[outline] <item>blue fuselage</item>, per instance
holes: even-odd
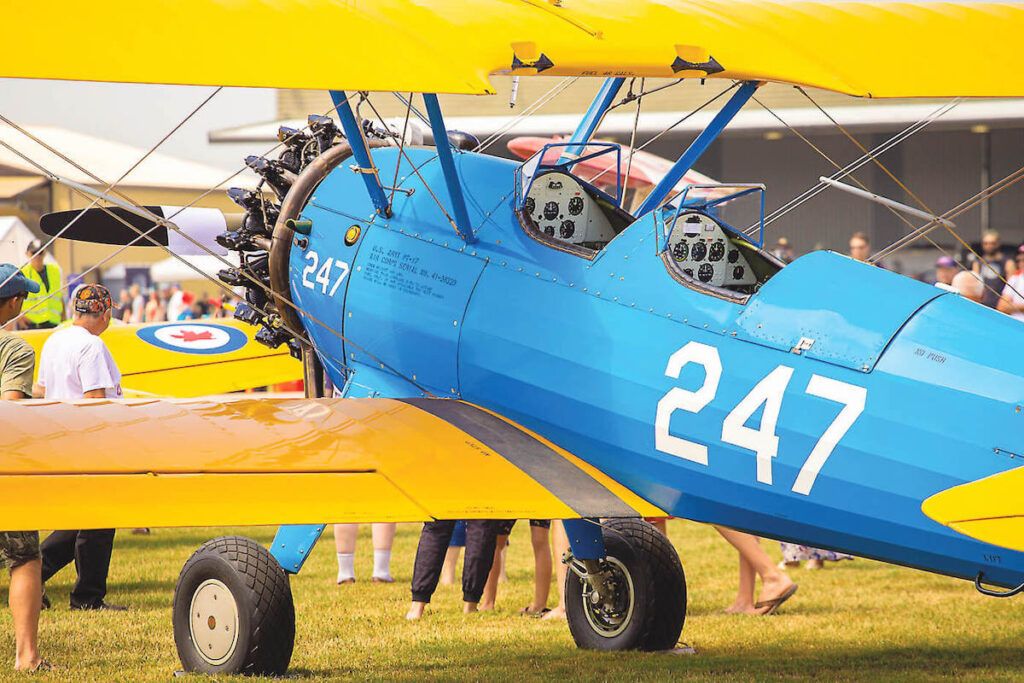
[[[747,301],[740,304],[685,285],[673,278],[657,251],[653,218],[637,220],[591,259],[551,248],[530,236],[513,213],[515,163],[466,152],[455,159],[478,241],[468,246],[404,160],[398,174],[400,186],[416,192],[395,194],[393,218],[376,217],[359,176],[342,164],[319,186],[304,214],[314,225],[307,247],[292,247],[291,293],[297,305],[321,323],[303,318],[332,380],[350,396],[445,396],[461,398],[506,416],[576,454],[674,515],[968,578],[982,571],[993,584],[1014,585],[1024,580],[1024,555],[957,534],[922,514],[921,501],[944,489],[1018,466],[1012,455],[1023,453],[1024,324],[930,286],[825,251],[806,255],[782,270]],[[406,150],[441,203],[448,206],[432,149]],[[389,181],[399,154],[393,147],[374,150],[374,162]],[[350,224],[362,227],[358,241],[347,247],[342,238]]]

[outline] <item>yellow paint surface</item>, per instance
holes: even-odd
[[[302,379],[302,366],[298,360],[291,358],[285,346],[272,350],[254,341],[258,328],[230,319],[184,321],[228,327],[242,331],[250,341],[237,351],[220,354],[194,354],[163,349],[146,342],[137,336],[138,329],[166,323],[113,325],[101,335],[122,374],[122,385],[127,396],[137,392],[162,396],[191,397],[223,393]],[[53,330],[36,330],[17,333],[32,345],[37,355],[36,373],[38,374],[38,358],[45,341]]]
[[[6,529],[220,525],[316,522],[416,521],[426,519],[565,519],[579,516],[565,503],[502,456],[438,417],[402,402],[386,399],[97,400],[60,403],[52,401],[0,402],[0,424],[8,426],[0,436],[0,515]],[[587,468],[597,479],[644,515],[664,515],[600,473]],[[552,457],[571,457],[563,451]]]
[[[533,0],[364,0],[345,2],[334,0],[101,0],[54,0],[46,3],[17,3],[6,16],[18,29],[7,36],[0,76],[16,77],[293,88],[470,93],[493,93],[488,76],[510,72],[514,53],[544,55],[555,64],[544,75],[674,77],[671,66],[682,44],[685,54],[709,55],[726,69],[715,78],[763,80],[808,85],[855,95],[880,97],[1024,95],[1024,71],[1020,70],[1019,39],[1024,33],[1024,9],[1015,3],[889,2],[781,2],[722,0],[671,3],[639,0],[573,0],[558,4]],[[316,58],[299,60],[265,59],[254,69],[251,51],[237,49],[257,36],[286,35],[297,27],[330,27],[331,37],[297,49]],[[173,46],[173,60],[153,45]],[[366,43],[383,45],[367,59]]]
[[[946,490],[932,496],[923,502],[922,511],[932,519],[970,537],[1007,548],[1024,551],[1024,466]]]

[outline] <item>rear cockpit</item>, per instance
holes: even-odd
[[[714,295],[736,300],[744,300],[759,290],[761,286],[784,266],[782,262],[737,231],[704,211],[692,209],[671,212],[672,218],[665,221],[663,231],[666,236],[662,259],[674,279],[689,287],[704,290]]]

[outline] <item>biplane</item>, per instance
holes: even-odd
[[[678,641],[686,613],[686,581],[676,551],[638,518],[665,513],[1018,590],[1024,580],[1024,509],[1020,497],[1024,380],[1022,324],[950,293],[830,252],[813,252],[785,266],[763,248],[759,221],[737,222],[731,207],[763,198],[763,185],[746,183],[677,189],[678,182],[765,81],[823,88],[860,97],[1021,96],[1024,88],[1017,43],[1024,30],[1024,9],[993,3],[664,2],[591,0],[217,2],[212,0],[63,2],[19,6],[0,76],[330,89],[333,115],[312,115],[305,129],[282,129],[278,154],[246,160],[264,181],[258,191],[232,190],[242,215],[201,221],[188,211],[141,207],[120,195],[77,186],[103,206],[47,219],[47,233],[121,245],[142,237],[163,250],[177,238],[205,251],[237,250],[242,265],[221,272],[223,282],[247,290],[236,316],[259,327],[258,339],[302,357],[307,400],[29,402],[1,405],[0,507],[6,528],[283,524],[269,549],[237,536],[207,542],[185,563],[175,591],[172,627],[184,668],[204,672],[282,673],[293,651],[294,616],[288,575],[299,571],[326,523],[471,518],[564,518],[571,545],[566,591],[569,628],[581,648],[668,649]],[[578,170],[599,156],[624,157],[632,150],[593,137],[626,80],[645,78],[731,81],[728,101],[636,207],[624,207],[622,163],[603,190]],[[489,94],[493,75],[594,77],[596,96],[568,141],[548,144],[522,163],[481,153],[470,136],[448,132],[436,93]],[[404,93],[408,114],[428,122],[434,140],[411,145],[404,131],[374,125],[370,93]],[[243,46],[281,36],[256,64]],[[360,41],[385,34],[388,48],[367,54]],[[934,214],[917,235],[944,220]]]

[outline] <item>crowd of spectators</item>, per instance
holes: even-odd
[[[119,318],[126,323],[159,322],[171,322],[207,318],[220,318],[231,317],[234,305],[239,300],[233,296],[210,297],[206,291],[200,295],[188,290],[184,290],[176,284],[144,290],[136,283],[121,291],[119,298]]]

